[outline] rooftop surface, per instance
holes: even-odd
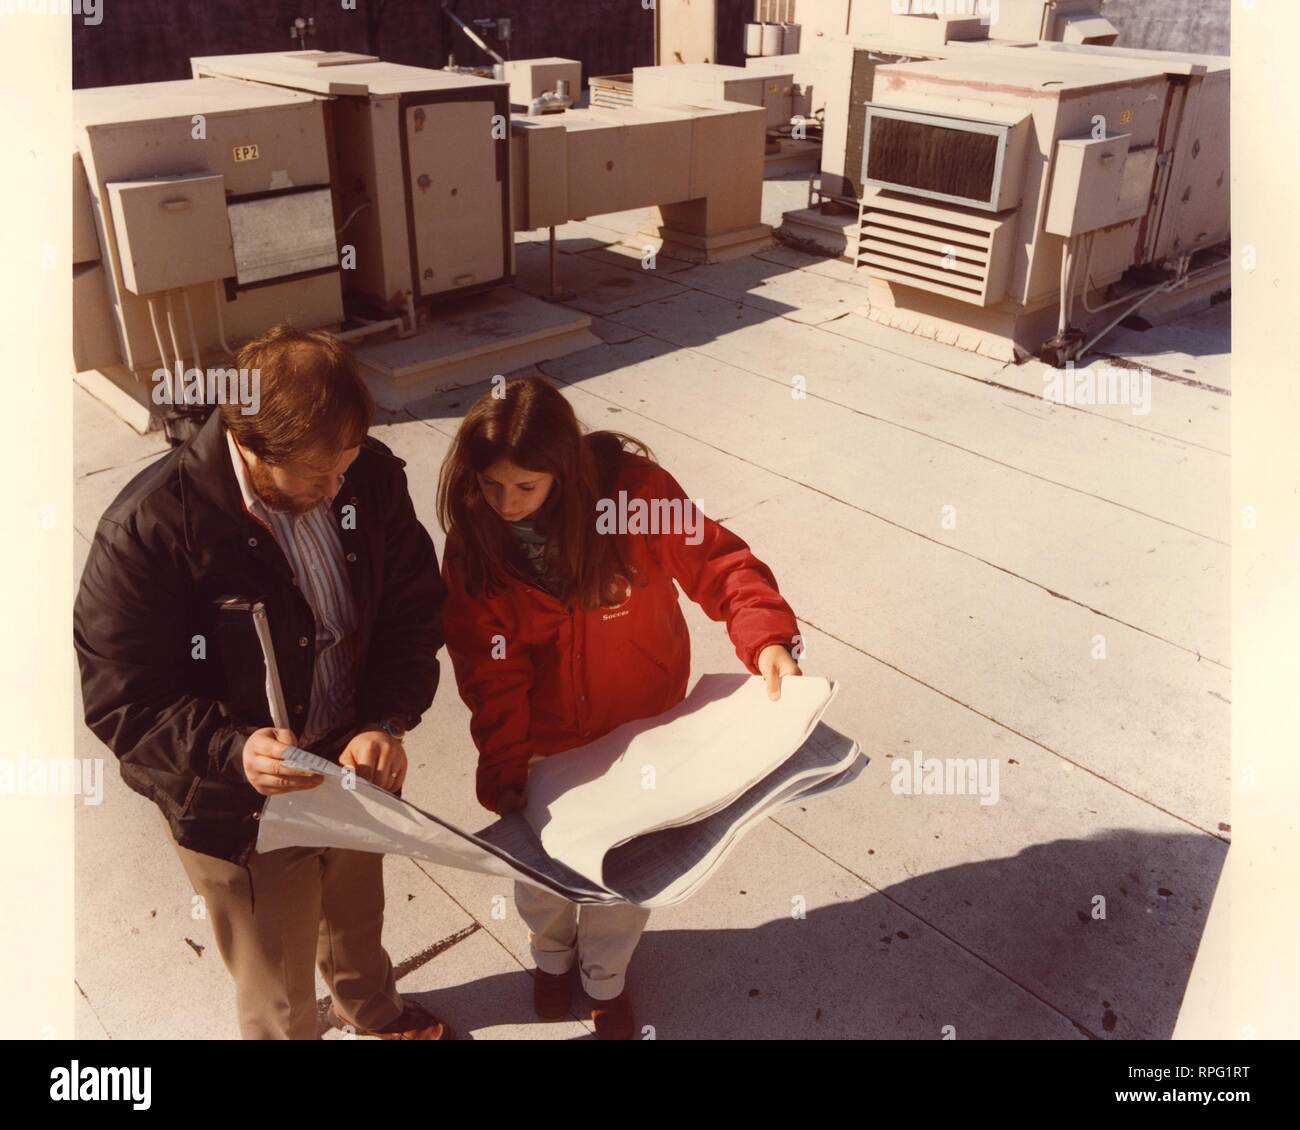
[[[628,977],[639,1020],[659,1038],[941,1038],[949,1025],[958,1039],[1167,1038],[1172,1032],[1229,843],[1229,306],[1144,332],[1119,330],[1100,346],[1121,364],[1152,369],[1150,409],[1048,403],[1041,364],[1014,367],[879,327],[859,314],[868,291],[850,266],[780,247],[724,265],[694,266],[662,259],[648,272],[630,250],[637,214],[599,217],[559,229],[562,277],[603,344],[539,368],[564,388],[583,422],[639,436],[707,512],[740,534],[773,569],[806,634],[805,670],[842,682],[826,721],[858,740],[873,762],[851,787],[775,816],[750,834],[696,898],[653,915]],[[124,787],[106,750],[79,726],[77,757],[107,757],[104,804],[77,813],[77,1037],[140,1038],[237,1037],[232,987],[205,921],[191,920],[191,889],[149,803]],[[472,1038],[589,1038],[588,1014],[576,993],[572,1021],[546,1024],[532,1018],[526,934],[502,881],[388,857],[386,942],[402,986]],[[447,661],[434,707],[409,739],[408,800],[471,830],[491,822],[475,802],[468,720]],[[99,515],[128,479],[166,449],[161,435],[139,436],[78,387],[75,429],[78,576]],[[374,432],[403,458],[417,510],[442,551],[434,510],[437,471],[461,417],[487,385],[442,394],[378,422]],[[1000,797],[895,794],[891,764],[924,757],[997,759]],[[693,639],[693,674],[740,669],[723,628],[685,602]],[[545,245],[536,234],[520,237],[520,286],[541,294],[547,281]],[[765,220],[804,203],[803,181],[765,184]]]

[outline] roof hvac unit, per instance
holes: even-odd
[[[249,338],[278,320],[310,328],[338,323],[344,318],[322,100],[288,90],[214,79],[81,89],[73,97],[79,161],[74,163],[74,188],[95,242],[80,253],[95,258],[99,269],[85,274],[73,313],[76,321],[113,329],[74,354],[79,366],[101,368],[120,363],[140,375],[182,360],[189,366],[225,353],[225,342]]]
[[[856,261],[870,275],[873,319],[928,335],[962,335],[973,347],[1007,360],[1041,349],[1071,350],[1088,344],[1084,326],[1103,331],[1107,317],[1193,282],[1207,293],[1226,282],[1222,246],[1229,236],[1228,62],[1224,59],[1054,43],[983,46],[946,59],[894,64],[881,69],[864,125],[863,181]]]
[[[385,62],[371,56],[312,51],[195,57],[190,61],[195,77],[237,80],[267,89],[289,88],[322,98],[333,180],[335,218],[341,244],[355,249],[355,259],[342,275],[345,293],[369,301],[381,313],[401,313],[406,303],[463,296],[493,288],[513,278],[509,144],[510,87],[506,82]]]
[[[919,112],[869,102],[867,107],[862,175],[862,184],[893,190],[995,213],[1017,207],[1021,197],[1028,114],[1015,109],[998,120]]]
[[[1110,21],[1101,15],[1105,0],[987,0],[984,6],[995,19],[991,31],[994,38],[1010,41],[1038,40],[1101,45],[1114,44],[1119,32]]]

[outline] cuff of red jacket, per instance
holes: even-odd
[[[508,789],[512,789],[523,792],[527,782],[529,767],[529,757],[525,753],[519,759],[493,765],[479,764],[476,775],[476,792],[479,803],[491,811],[499,813],[501,794]]]

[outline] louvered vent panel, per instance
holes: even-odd
[[[1005,291],[1006,254],[1010,251],[1005,217],[974,213],[967,209],[942,207],[868,194],[861,205],[856,265],[876,277],[978,305],[989,305],[1000,301]]]

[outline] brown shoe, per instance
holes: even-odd
[[[633,1038],[634,1022],[632,1002],[628,991],[624,990],[619,996],[610,1000],[596,1002],[592,1010],[592,1019],[598,1040],[629,1040]]]
[[[572,987],[572,969],[562,974],[551,974],[538,969],[533,969],[533,1000],[536,1013],[539,1018],[550,1021],[569,1018]]]
[[[353,1027],[357,1036],[376,1037],[382,1040],[444,1040],[452,1038],[451,1030],[446,1024],[435,1017],[421,1003],[403,997],[404,1010],[397,1018],[377,1030],[367,1030],[346,1020],[331,1002],[330,1016],[336,1027]]]

